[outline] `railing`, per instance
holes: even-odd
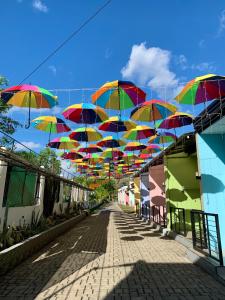
[[[149,220],[150,218],[150,210],[149,206],[142,203],[141,206],[141,217],[145,219],[145,220]]]
[[[166,207],[162,205],[154,205],[156,206],[152,206],[151,211],[152,209],[152,218],[153,222],[165,228],[167,224],[166,213]]]
[[[171,230],[177,232],[175,233],[181,234],[185,236],[186,234],[186,230],[185,213],[185,209],[182,208],[170,207],[170,224]]]
[[[212,258],[220,263],[220,265],[223,265],[223,259],[221,243],[219,223],[218,214],[206,213],[201,211],[191,210],[191,214],[192,234],[193,246],[196,250],[200,250],[208,254]]]

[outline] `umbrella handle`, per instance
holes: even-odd
[[[25,126],[26,129],[30,128],[30,120],[31,106],[31,91],[29,91],[29,106],[28,117],[28,121],[26,125]]]

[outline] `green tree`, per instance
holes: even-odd
[[[0,101],[0,129],[1,131],[10,135],[14,134],[17,128],[18,127],[22,125],[18,122],[19,121],[14,120],[8,116],[7,115],[7,114],[11,107],[1,101],[1,98]],[[4,146],[5,147],[9,147],[12,143],[12,139],[9,138],[3,135],[4,136],[0,137],[0,145]],[[3,88],[3,87],[8,85],[8,82],[6,78],[2,76],[0,76],[0,92]]]
[[[40,151],[38,159],[41,166],[44,166],[45,169],[59,175],[61,171],[61,163],[57,158],[57,156],[55,152],[49,148],[46,148],[41,151]]]

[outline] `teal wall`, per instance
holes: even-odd
[[[210,213],[215,213],[219,215],[220,231],[221,235],[221,239],[223,251],[223,255],[225,258],[225,134],[198,134],[196,138],[198,151],[199,170],[201,175],[201,185],[203,208],[204,211]]]

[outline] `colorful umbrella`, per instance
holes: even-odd
[[[32,120],[33,127],[34,126],[36,129],[41,130],[47,132],[49,132],[49,141],[50,143],[50,139],[51,133],[58,133],[67,132],[71,130],[65,123],[63,120],[57,117],[53,116],[42,116]]]
[[[147,159],[152,158],[152,154],[150,153],[141,153],[140,155],[139,153],[139,158],[142,159],[146,160]]]
[[[76,151],[74,150],[71,151],[62,155],[62,158],[72,160],[80,159],[84,157]]]
[[[145,139],[155,134],[155,130],[152,128],[148,126],[141,126],[139,125],[134,128],[130,130],[123,135],[123,139],[124,138],[131,140],[136,140]]]
[[[69,136],[71,139],[79,141],[84,141],[89,142],[96,141],[102,139],[102,135],[96,130],[94,128],[88,127],[81,127],[83,128],[79,128],[73,131]]]
[[[126,151],[134,151],[144,149],[147,147],[145,145],[140,143],[141,142],[131,142],[127,143],[127,144],[124,149]]]
[[[90,103],[84,103],[80,104],[75,104],[66,108],[62,113],[65,118],[76,123],[91,124],[102,122],[108,119],[108,115],[106,113],[103,108],[94,105]]]
[[[120,157],[124,156],[123,155],[123,152],[116,148],[109,148],[105,150],[104,150],[102,154],[102,157],[106,159],[114,159]]]
[[[132,121],[131,120],[124,117],[123,117],[113,116],[115,117],[110,117],[109,119],[105,121],[99,126],[99,130],[105,131],[116,132],[121,132],[129,130],[136,127],[136,124]]]
[[[107,109],[122,110],[131,108],[144,102],[146,96],[145,92],[140,89],[133,84],[132,82],[115,80],[117,81],[109,82],[105,84],[98,90],[92,95],[92,102],[98,104],[98,105]]]
[[[59,137],[61,138],[56,138],[49,142],[48,146],[52,148],[61,149],[72,149],[78,147],[80,144],[76,141],[72,140],[68,137]]]
[[[193,117],[192,115],[181,112],[176,112],[175,114],[170,116],[164,120],[160,121],[159,120],[156,124],[157,128],[167,129],[176,128],[192,124],[193,122]]]
[[[126,153],[124,154],[122,159],[124,160],[122,161],[129,162],[133,160],[138,159],[138,156],[133,153]]]
[[[29,111],[28,124],[24,127],[29,128],[30,126],[30,109],[33,108],[38,108],[36,109],[45,108],[51,108],[58,104],[57,99],[58,98],[45,89],[41,88],[40,87],[31,85],[24,84],[22,85],[14,86],[1,91],[0,96],[1,99],[5,104],[10,105],[21,107],[29,107]]]
[[[80,147],[78,151],[78,152],[93,153],[101,152],[103,151],[102,148],[96,145],[90,144],[92,145],[88,145],[87,147]]]
[[[101,154],[95,153],[90,153],[88,154],[84,157],[83,161],[87,161],[92,164],[102,162],[103,160],[103,158],[99,155]]]
[[[176,141],[177,137],[177,136],[169,132],[164,132],[162,133],[161,133],[157,135],[152,136],[149,140],[148,142],[151,143],[160,144],[164,144]]]
[[[113,136],[106,136],[106,137],[101,140],[103,141],[98,142],[97,145],[101,147],[113,148],[118,147],[124,146],[126,144],[125,141],[118,139],[118,140],[113,138]]]
[[[216,99],[220,99],[225,97],[225,78],[224,76],[220,76],[213,74],[208,74],[203,76],[197,77],[186,84],[186,85],[181,92],[177,95],[175,99],[180,103],[183,104],[188,104],[193,105],[207,102]]]
[[[134,109],[131,113],[131,118],[134,120],[148,122],[166,118],[168,116],[176,112],[176,106],[173,105],[167,102],[161,100],[157,100],[153,99],[154,100],[147,101],[143,103]]]
[[[158,145],[152,144],[148,146],[140,152],[143,154],[148,154],[158,152],[159,152],[163,149]]]

